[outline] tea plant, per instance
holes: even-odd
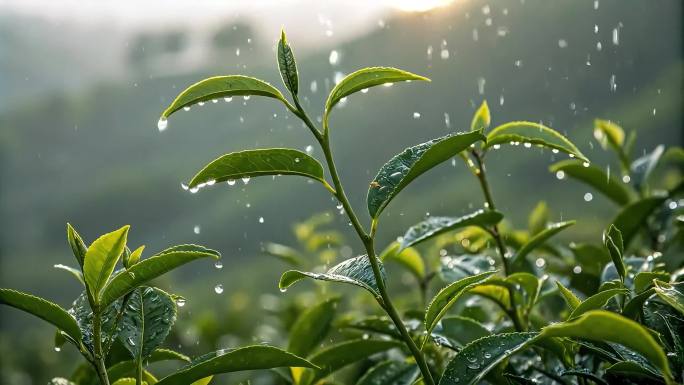
[[[68,241],[78,264],[78,269],[61,264],[54,266],[73,275],[85,289],[68,311],[48,300],[11,289],[0,289],[0,303],[17,308],[49,322],[58,329],[54,340],[58,351],[67,341],[77,348],[86,362],[77,369],[70,379],[56,378],[49,383],[56,385],[76,385],[103,384],[125,385],[158,384],[167,385],[208,384],[214,374],[277,367],[315,367],[308,361],[277,348],[263,345],[251,346],[231,350],[223,349],[192,359],[178,352],[161,347],[175,322],[178,305],[182,306],[185,300],[152,286],[147,286],[152,280],[182,265],[201,258],[220,259],[220,253],[202,246],[188,244],[174,246],[142,260],[143,245],[132,251],[126,247],[129,225],[101,236],[88,246],[72,226],[67,224]],[[168,360],[183,362],[187,365],[159,380],[145,368],[148,364]],[[115,271],[120,260],[123,266]]]
[[[290,148],[255,149],[226,154],[209,163],[186,184],[191,193],[217,183],[267,175],[300,175],[320,183],[338,201],[367,253],[345,260],[326,271],[287,270],[278,282],[282,291],[304,279],[352,284],[369,293],[385,315],[343,320],[336,326],[370,332],[374,338],[353,338],[321,349],[316,347],[328,334],[336,309],[337,297],[326,299],[302,313],[291,327],[289,350],[306,357],[319,368],[280,372],[286,382],[301,385],[333,383],[327,376],[348,364],[399,347],[403,358],[391,354],[358,378],[357,384],[469,384],[482,382],[526,384],[533,383],[674,383],[681,380],[684,363],[684,290],[681,283],[682,210],[676,199],[682,195],[682,149],[674,148],[664,157],[662,147],[633,162],[630,157],[635,135],[626,136],[618,125],[597,119],[595,136],[604,148],[616,150],[621,165],[622,181],[590,163],[586,156],[570,141],[555,130],[537,123],[516,120],[490,129],[490,113],[486,102],[475,112],[469,132],[455,133],[407,148],[384,164],[368,186],[367,207],[371,222],[364,227],[348,199],[338,173],[331,146],[330,119],[335,106],[358,91],[398,82],[430,81],[425,77],[391,67],[364,68],[347,76],[333,87],[324,105],[321,128],[314,123],[299,101],[299,75],[294,54],[283,33],[277,47],[278,66],[291,101],[273,86],[261,80],[241,75],[211,77],[188,87],[164,110],[157,126],[163,131],[174,112],[221,98],[263,96],[276,99],[304,123],[320,146],[330,179],[326,177],[323,165],[306,153]],[[553,236],[575,224],[575,220],[548,224],[548,207],[542,202],[532,212],[528,231],[512,229],[496,206],[486,173],[485,158],[490,151],[508,144],[527,148],[538,147],[571,157],[550,167],[561,179],[567,176],[591,186],[619,205],[621,209],[603,235],[602,245],[572,244],[568,247],[550,243]],[[399,240],[378,254],[375,242],[382,212],[403,189],[425,172],[454,157],[461,157],[476,178],[484,195],[484,209],[462,217],[431,217],[411,227]],[[433,282],[439,279],[443,285],[421,311],[411,307],[400,314],[389,293],[384,263],[396,261],[413,275],[422,300],[432,294]],[[649,178],[667,157],[679,167],[669,173],[666,184],[655,189]],[[423,254],[414,248],[429,241],[438,243],[439,252]],[[492,249],[498,253],[498,262],[485,255]],[[289,254],[293,250],[281,249],[274,254]],[[459,255],[448,256],[452,247]]]

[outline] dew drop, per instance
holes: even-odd
[[[329,62],[331,65],[335,65],[338,63],[339,59],[339,54],[337,50],[332,50],[330,53],[329,58]]]
[[[314,149],[315,148],[311,145],[307,145],[305,149],[305,152],[310,155],[313,153]]]
[[[128,337],[127,340],[126,340],[129,345],[134,346],[135,346],[135,343],[133,339],[131,338],[133,337]]]
[[[564,179],[565,175],[564,171],[562,170],[560,170],[556,172],[556,177],[559,181],[560,180]]]
[[[199,107],[200,106],[204,106],[205,104],[205,102],[201,101],[197,103]]]
[[[232,179],[230,179],[225,182],[230,186],[234,186],[236,183],[236,181]]]
[[[61,351],[61,347],[57,346],[55,346],[54,349],[55,352],[59,352]]]
[[[287,290],[287,288],[283,287],[282,287],[279,289],[281,293],[285,293]]]
[[[222,269],[223,267],[223,263],[219,260],[218,260],[214,263],[214,267],[217,269]]]
[[[224,97],[224,101],[228,103],[232,101],[232,97]]]
[[[588,192],[584,194],[584,197],[583,197],[586,202],[588,202],[592,201],[593,197],[593,194]]]
[[[260,223],[264,223],[264,218],[263,217],[259,217],[258,222]]]
[[[632,178],[628,175],[624,175],[622,178],[623,183],[630,183],[631,179]]]
[[[186,302],[186,300],[184,298],[180,297],[176,299],[176,302],[177,306],[181,307],[185,306]]]
[[[224,290],[223,285],[221,284],[217,284],[214,288],[215,293],[218,294],[222,294]]]
[[[168,122],[166,118],[165,117],[161,117],[158,121],[157,125],[159,132],[163,132],[168,126]]]
[[[249,183],[250,179],[250,177],[244,177],[240,179],[242,179],[242,180],[245,185]]]
[[[413,118],[415,119],[419,119],[421,116],[422,115],[418,112],[413,112]]]
[[[189,189],[188,185],[184,183],[181,183],[181,188],[186,191]]]
[[[194,234],[200,234],[201,229],[199,225],[195,225],[193,229]]]
[[[191,107],[190,106],[187,106],[183,107],[183,110],[186,111],[190,111],[191,109]]]

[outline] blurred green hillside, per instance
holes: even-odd
[[[214,186],[192,195],[179,187],[207,162],[224,153],[246,148],[289,146],[303,149],[314,143],[307,130],[276,101],[256,98],[204,105],[174,116],[162,134],[155,127],[160,112],[185,86],[212,74],[246,73],[281,87],[273,48],[279,36],[246,42],[259,25],[241,25],[239,29],[226,28],[224,46],[216,45],[215,61],[193,72],[170,75],[159,69],[182,45],[136,57],[134,43],[125,76],[68,92],[26,93],[22,103],[0,110],[0,205],[2,225],[0,281],[7,286],[45,295],[65,304],[78,294],[78,286],[52,269],[52,264],[73,262],[64,238],[65,221],[72,223],[87,240],[124,224],[132,224],[130,245],[146,244],[151,253],[173,243],[199,242],[224,253],[224,268],[218,272],[209,263],[186,266],[171,288],[181,294],[212,293],[198,300],[218,308],[225,300],[213,294],[212,287],[220,281],[229,293],[239,287],[247,293],[275,292],[279,269],[259,251],[264,241],[294,243],[289,225],[318,211],[336,209],[325,190],[300,178],[255,179],[246,184]],[[390,65],[431,77],[432,83],[381,87],[350,97],[346,105],[332,115],[331,126],[337,162],[353,204],[365,215],[365,194],[369,183],[382,164],[404,147],[455,131],[466,130],[475,107],[485,98],[490,104],[494,124],[517,119],[540,121],[568,135],[597,166],[618,168],[591,137],[594,117],[617,120],[625,129],[638,131],[636,154],[649,151],[658,143],[682,144],[682,60],[681,1],[602,0],[596,10],[593,1],[458,1],[450,7],[423,14],[398,14],[383,20],[371,34],[332,48],[297,56],[304,104],[313,116],[319,116],[325,99],[336,78],[365,66]],[[585,189],[575,182],[557,180],[546,168],[561,156],[535,149],[503,148],[490,156],[489,169],[498,206],[520,226],[526,223],[525,214],[544,196],[557,219],[576,219],[581,223],[565,235],[573,239],[597,241],[599,230],[615,215],[611,205],[599,197],[588,203],[583,200]],[[387,243],[426,215],[451,215],[469,212],[483,204],[476,184],[461,162],[445,164],[402,193],[386,211],[381,223],[379,238]],[[2,66],[3,78],[12,78],[11,69],[41,57],[36,51],[22,59],[16,56],[26,45],[12,43],[12,33],[3,33],[3,43],[15,64]],[[41,338],[52,334],[23,316],[3,309],[1,321],[5,332],[25,323]],[[0,85],[4,101],[23,87],[16,78]],[[36,67],[36,72],[53,61],[64,63],[71,53],[57,50]],[[168,34],[132,39],[143,46],[168,38]],[[330,49],[338,51],[340,63],[330,64]],[[338,230],[350,231],[345,219],[336,219]],[[94,55],[105,46],[87,49],[77,55]],[[52,365],[60,361],[49,351],[43,353]],[[361,245],[352,243],[353,253],[360,252]],[[613,29],[619,30],[615,45]]]

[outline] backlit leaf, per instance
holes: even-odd
[[[426,269],[424,262],[419,252],[415,249],[410,247],[400,250],[400,244],[397,242],[393,242],[380,254],[379,258],[383,263],[390,262],[395,262],[402,266],[410,272],[419,280],[424,278]]]
[[[573,311],[581,304],[581,300],[571,291],[563,285],[560,281],[555,281],[560,293],[564,299],[569,308]]]
[[[574,319],[587,312],[587,311],[599,309],[606,305],[608,301],[617,295],[626,294],[628,291],[624,289],[609,289],[597,293],[589,297],[580,303],[571,313],[568,318],[570,320]]]
[[[124,310],[118,337],[122,344],[131,354],[135,360],[145,360],[164,342],[176,319],[176,305],[173,299],[166,293],[159,289],[151,287],[139,287],[131,293]]]
[[[634,193],[626,184],[612,176],[608,176],[603,170],[593,165],[589,165],[583,164],[584,162],[576,160],[566,160],[550,165],[551,172],[557,172],[561,171],[570,177],[578,180],[594,188],[619,205],[624,205],[630,202]]]
[[[75,268],[61,264],[56,264],[55,263],[54,268],[68,272],[70,274],[78,280],[81,284],[85,285],[85,283],[82,272],[79,270]]]
[[[485,149],[497,144],[507,144],[511,142],[524,143],[528,143],[561,151],[573,156],[584,161],[588,161],[575,145],[562,135],[553,129],[537,123],[522,121],[514,121],[499,126],[493,129],[487,136]]]
[[[68,242],[77,261],[79,266],[83,267],[83,265],[87,249],[87,247],[81,237],[71,225],[72,224],[67,223],[67,236]]]
[[[615,225],[611,224],[607,232],[605,232],[603,238],[604,244],[609,253],[618,274],[623,282],[626,274],[626,267],[623,258],[624,248],[623,237],[621,232]]]
[[[103,289],[110,277],[118,261],[124,250],[126,243],[129,226],[125,226],[115,231],[104,235],[97,239],[89,246],[85,255],[83,272],[87,288],[95,301],[98,303]]]
[[[513,258],[513,261],[520,261],[525,258],[525,256],[535,249],[543,244],[550,238],[565,229],[575,224],[575,221],[568,221],[564,222],[560,222],[552,224],[547,227],[542,231],[535,235],[522,245]]]
[[[281,30],[281,37],[278,44],[277,55],[279,68],[283,82],[290,92],[296,96],[298,92],[298,82],[299,84],[297,67],[295,58],[291,48],[286,39],[285,31]]]
[[[275,243],[270,242],[265,245],[264,250],[267,254],[274,256],[280,259],[286,263],[293,266],[303,266],[303,256],[296,250],[288,246],[283,245]]]
[[[604,149],[611,147],[617,151],[620,151],[624,143],[625,136],[624,131],[619,125],[607,120],[595,119],[594,124],[594,136]]]
[[[370,369],[360,378],[356,385],[412,385],[420,373],[418,365],[405,362],[389,361],[384,361]]]
[[[528,229],[531,235],[535,235],[540,232],[544,230],[547,226],[549,222],[549,211],[548,206],[545,201],[540,201],[531,212],[528,217]]]
[[[339,298],[333,297],[319,303],[305,310],[297,319],[290,329],[289,338],[288,351],[299,356],[308,356],[315,347],[324,339],[328,332],[332,321],[335,315]]]
[[[631,203],[625,206],[611,222],[621,232],[625,248],[627,247],[643,225],[648,217],[659,207],[664,203],[667,197],[663,196],[652,196]]]
[[[485,227],[497,224],[503,217],[502,213],[492,210],[479,210],[471,214],[460,217],[442,217],[430,216],[425,220],[409,228],[400,241],[401,249],[413,246],[431,238],[452,230],[468,226],[474,226]]]
[[[471,122],[471,131],[475,131],[482,132],[488,128],[491,122],[490,110],[486,101],[483,101],[481,105],[475,113]]]

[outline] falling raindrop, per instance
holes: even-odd
[[[55,352],[59,352],[61,351],[61,347],[57,346],[55,346],[54,349]]]
[[[445,60],[449,58],[450,55],[448,49],[442,49],[440,53],[440,55],[441,59]]]
[[[195,225],[193,229],[194,234],[200,234],[201,229],[199,225]]]
[[[418,112],[413,112],[413,118],[415,119],[419,119],[421,116],[422,115]]]
[[[483,95],[484,93],[485,85],[486,83],[486,79],[482,77],[481,77],[477,79],[478,94]]]
[[[560,180],[564,179],[565,175],[564,171],[560,170],[556,172],[556,177],[559,181]]]
[[[580,274],[582,271],[582,267],[578,265],[573,268],[573,272],[576,274]]]
[[[260,223],[264,223],[264,218],[263,217],[259,217],[258,222]]]
[[[250,179],[250,177],[248,176],[241,178],[243,182],[245,185],[249,183]]]
[[[584,197],[583,197],[586,202],[588,202],[592,201],[593,197],[593,194],[588,192],[584,194]]]
[[[515,66],[519,68],[520,67],[522,66],[522,60],[519,59],[514,62]]]
[[[624,175],[622,178],[623,183],[630,183],[631,179],[629,175]]]
[[[177,306],[181,307],[185,306],[186,302],[185,298],[180,297],[176,299],[176,302]]]
[[[613,92],[615,92],[617,87],[616,81],[616,77],[615,74],[612,74],[610,78],[609,84],[610,86],[610,90]]]
[[[311,145],[307,145],[305,149],[305,152],[310,155],[313,153],[314,149],[315,148]]]
[[[612,34],[612,43],[617,46],[618,44],[619,46],[619,28],[617,27],[613,29]]]
[[[449,114],[445,112],[444,114],[444,118],[445,124],[447,128],[451,128],[450,119],[450,118]]]
[[[159,132],[165,131],[168,126],[168,122],[166,118],[165,117],[161,117],[158,121],[157,125]]]
[[[546,263],[545,259],[541,258],[539,258],[535,261],[535,265],[540,268],[543,268],[546,264]]]
[[[432,59],[433,49],[432,45],[429,45],[427,48],[427,59],[430,60]]]
[[[216,261],[214,265],[216,269],[222,269],[223,267],[223,263],[219,260],[217,261]]]
[[[562,39],[558,40],[558,46],[561,48],[566,48],[568,45],[567,41],[565,39]]]
[[[330,53],[329,58],[329,62],[331,65],[335,65],[338,64],[339,58],[339,54],[337,50],[332,50]]]
[[[316,93],[318,88],[317,81],[313,80],[310,85],[310,89],[312,93]]]
[[[214,290],[216,294],[222,294],[224,290],[222,284],[217,284],[214,288]]]

